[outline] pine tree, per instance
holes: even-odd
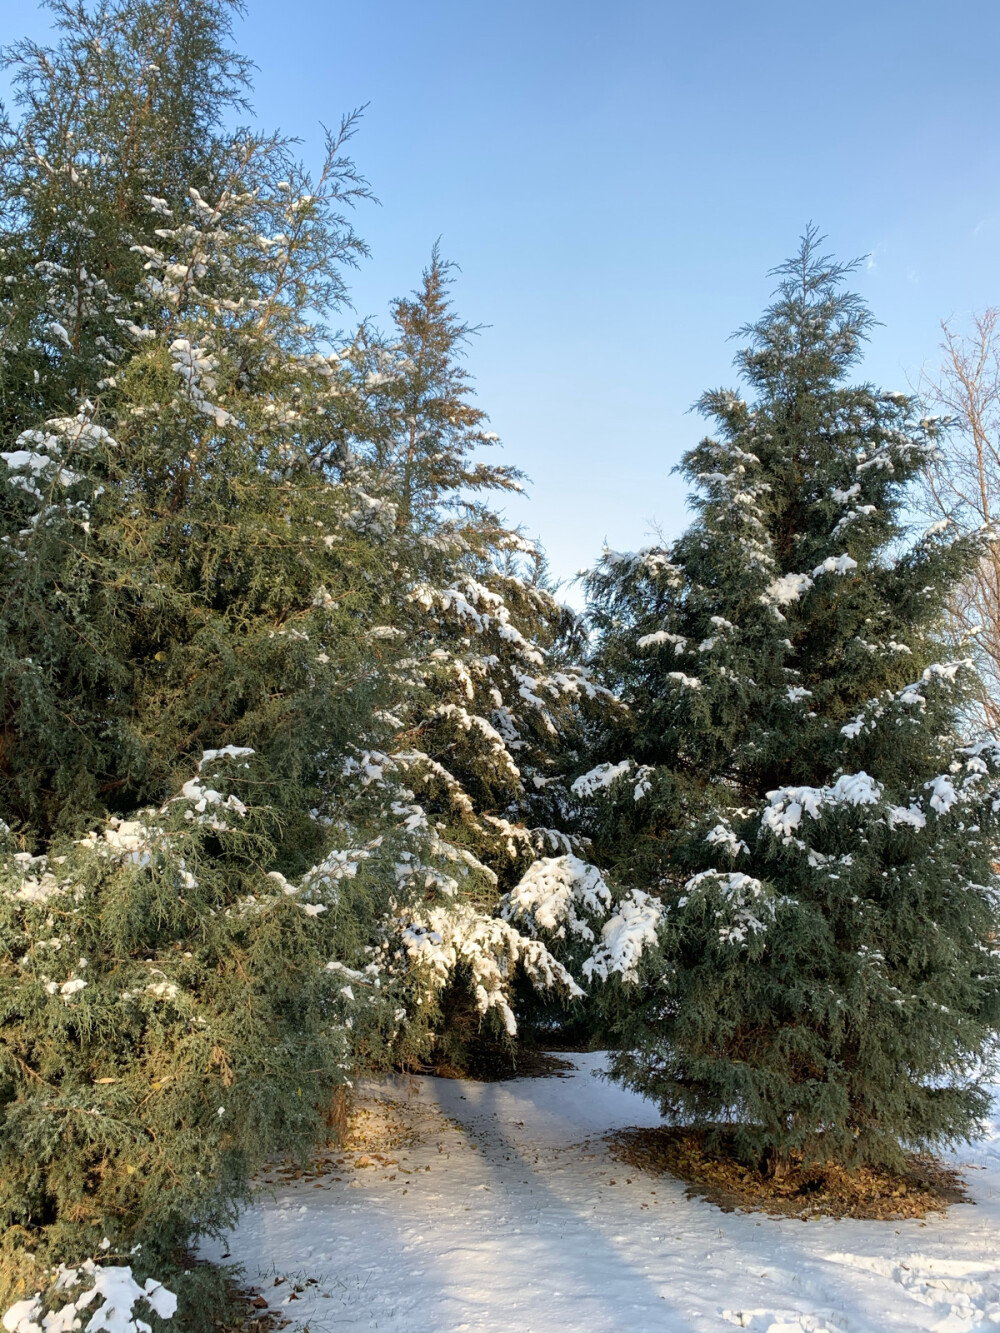
[[[963,731],[974,669],[967,659],[940,661],[948,592],[976,558],[978,544],[939,525],[913,540],[907,532],[907,488],[934,449],[940,422],[917,418],[913,399],[851,381],[872,317],[843,284],[851,268],[820,254],[811,230],[794,258],[780,268],[775,303],[742,333],[747,345],[736,362],[754,398],[713,390],[700,401],[719,432],[686,454],[680,469],[694,488],[695,523],[674,544],[623,557],[609,552],[589,580],[603,679],[623,694],[629,717],[606,733],[590,783],[597,840],[618,884],[634,886],[590,967],[612,977],[606,1001],[619,1022],[615,1076],[658,1099],[666,1113],[703,1126],[735,1119],[739,1153],[778,1168],[790,1155],[898,1164],[901,1150],[973,1135],[988,1100],[984,1086],[998,1013],[996,878],[1000,752]]]
[[[436,243],[419,288],[409,296],[392,301],[390,311],[394,327],[393,341],[367,337],[369,330],[360,331],[373,359],[366,373],[366,387],[373,391],[373,430],[365,445],[379,485],[396,495],[396,529],[431,535],[438,533],[446,516],[456,516],[460,530],[473,534],[478,525],[489,533],[498,531],[497,516],[470,498],[472,492],[521,491],[523,475],[509,465],[487,463],[476,457],[477,451],[497,446],[498,436],[486,429],[487,414],[471,402],[471,376],[462,363],[463,349],[480,329],[460,321],[448,294],[455,265],[443,259]]]
[[[39,1263],[133,1252],[160,1277],[179,1247],[230,1222],[262,1160],[276,1151],[306,1152],[324,1128],[331,1097],[357,1070],[410,1062],[428,1049],[439,995],[457,980],[472,992],[476,1012],[513,1024],[510,996],[518,968],[537,985],[573,992],[574,982],[543,945],[492,914],[497,876],[420,806],[409,784],[427,756],[386,757],[405,725],[391,711],[419,686],[431,715],[442,706],[402,654],[416,652],[440,665],[421,579],[445,550],[470,577],[481,518],[437,532],[428,495],[478,483],[462,459],[480,419],[456,394],[436,406],[433,386],[462,384],[442,359],[426,363],[432,378],[400,410],[410,452],[386,485],[364,487],[374,467],[348,455],[351,439],[379,440],[367,379],[333,349],[326,323],[343,295],[343,266],[364,250],[345,213],[367,190],[344,151],[352,118],[330,139],[319,176],[311,178],[281,139],[226,127],[245,90],[246,63],[229,51],[231,7],[213,0],[57,6],[57,47],[15,49],[17,125],[6,125],[0,155],[0,581],[0,1075],[0,1288]],[[493,592],[472,594],[512,663],[540,661]],[[405,422],[415,404],[459,469],[429,484],[442,459]],[[445,318],[445,343],[464,332]],[[437,309],[422,341],[431,352]]]
[[[388,1059],[404,988],[364,970],[394,903],[394,825],[380,838],[370,800],[342,771],[349,747],[380,739],[385,655],[369,632],[387,565],[357,514],[357,497],[316,463],[344,399],[344,377],[323,325],[343,291],[342,268],[361,248],[343,213],[363,187],[336,136],[314,181],[279,139],[225,128],[243,89],[244,62],[229,53],[231,7],[197,0],[57,7],[57,46],[17,48],[16,121],[0,147],[0,582],[0,1155],[0,1286],[36,1261],[98,1259],[106,1236],[115,1257],[142,1246],[142,1266],[164,1262],[195,1234],[227,1225],[258,1164],[274,1150],[305,1152],[323,1129],[323,1115],[356,1064]]]
[[[357,445],[373,489],[392,506],[397,544],[398,625],[406,636],[397,753],[422,766],[421,783],[437,793],[435,809],[474,817],[466,830],[495,867],[516,858],[506,845],[513,839],[523,852],[566,847],[564,837],[540,823],[547,816],[560,820],[560,773],[572,764],[581,740],[582,705],[604,697],[580,662],[584,648],[583,622],[557,599],[546,580],[542,553],[476,495],[521,490],[521,476],[514,468],[482,462],[474,453],[499,441],[486,427],[486,414],[470,402],[471,382],[460,358],[473,329],[455,316],[448,294],[451,269],[436,250],[414,297],[393,303],[393,339],[376,341],[363,364],[375,430]]]
[[[477,453],[498,443],[484,412],[471,401],[472,384],[461,358],[474,329],[458,319],[449,297],[450,267],[435,249],[418,291],[392,305],[394,329],[387,338],[364,326],[349,353],[361,406],[350,436],[338,442],[332,460],[342,480],[353,487],[384,536],[396,578],[383,594],[382,618],[387,642],[403,643],[403,655],[392,667],[398,693],[388,711],[393,732],[377,770],[404,784],[415,819],[426,819],[439,838],[481,867],[466,925],[485,934],[510,930],[493,916],[505,892],[539,859],[582,851],[584,840],[572,834],[572,803],[562,775],[578,766],[586,716],[604,706],[607,698],[582,666],[583,626],[546,585],[543,556],[488,505],[493,495],[520,489],[520,474],[511,467],[483,462]],[[455,1064],[478,1038],[481,997],[470,1010],[463,991],[450,985],[437,1018],[439,1054]],[[432,893],[419,918],[438,910]],[[502,1011],[508,1032],[513,1030],[513,1013]]]
[[[16,48],[18,123],[3,148],[0,265],[5,482],[0,507],[4,596],[0,624],[0,795],[7,820],[35,839],[168,796],[175,777],[205,749],[247,744],[266,754],[287,793],[316,779],[314,757],[357,731],[377,665],[363,624],[382,557],[352,526],[350,497],[331,488],[312,458],[341,395],[322,320],[343,293],[342,268],[361,248],[342,211],[364,189],[341,149],[351,126],[331,142],[318,180],[311,181],[280,140],[220,127],[241,101],[246,63],[228,52],[230,7],[212,0],[165,0],[158,4],[55,9],[62,40],[56,51]]]
[[[245,110],[250,63],[230,48],[233,5],[226,0],[145,1],[87,8],[55,0],[49,6],[59,38],[58,54],[29,41],[19,41],[3,52],[20,116],[13,122],[0,111],[0,272],[0,430],[6,438],[48,416],[62,415],[89,396],[135,346],[136,300],[144,291],[144,245],[153,243],[167,203],[153,205],[156,192],[175,201],[193,188],[209,190],[227,155],[229,138],[221,129],[224,120]]]

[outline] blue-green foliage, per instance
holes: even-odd
[[[470,451],[488,442],[452,351],[467,333],[449,309],[436,257],[418,301],[396,303],[397,349],[337,338],[327,327],[344,295],[343,268],[364,250],[346,210],[367,192],[344,149],[352,119],[330,140],[319,173],[307,174],[284,140],[230,127],[241,110],[248,65],[229,49],[232,8],[225,0],[114,0],[89,7],[55,3],[58,44],[47,52],[25,43],[11,51],[17,119],[0,123],[0,1223],[0,1285],[17,1287],[39,1265],[141,1251],[146,1273],[198,1235],[227,1225],[268,1153],[306,1150],[326,1132],[331,1098],[360,1072],[425,1057],[439,1036],[445,998],[463,986],[469,1040],[485,1020],[513,1031],[512,987],[518,968],[536,984],[572,993],[574,983],[543,946],[493,914],[501,888],[555,831],[523,827],[528,810],[559,807],[540,793],[579,700],[601,695],[562,659],[576,622],[516,560],[528,546],[460,491],[515,484],[514,471],[475,464]]]
[[[746,346],[737,363],[753,397],[715,390],[700,403],[718,430],[684,457],[697,520],[672,546],[623,557],[609,552],[589,581],[602,673],[630,707],[627,721],[606,733],[596,757],[625,765],[595,810],[595,834],[619,884],[648,890],[663,904],[657,948],[643,958],[641,983],[608,997],[623,1048],[615,1074],[658,1099],[669,1114],[701,1124],[735,1121],[744,1153],[893,1161],[905,1144],[927,1145],[975,1133],[998,1013],[996,878],[993,863],[1000,798],[1000,753],[963,733],[963,705],[974,676],[968,655],[949,653],[943,634],[945,599],[978,555],[980,541],[940,526],[913,540],[906,528],[906,490],[936,446],[939,422],[918,419],[913,399],[850,380],[871,321],[865,307],[842,287],[847,269],[820,255],[811,232],[796,257],[782,268],[775,302],[758,323],[742,331]],[[644,795],[635,797],[635,763],[649,766]]]

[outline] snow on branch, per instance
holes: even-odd
[[[841,734],[850,739],[874,731],[881,719],[887,715],[898,724],[898,714],[889,712],[894,704],[907,709],[916,709],[920,713],[926,712],[928,687],[938,687],[946,690],[954,685],[962,672],[974,670],[974,662],[967,658],[943,663],[933,663],[926,668],[919,679],[911,682],[895,693],[890,691],[879,697],[869,700],[857,715],[840,728]],[[909,655],[911,651],[906,645],[891,640],[882,649],[872,644],[864,644],[870,651]]]
[[[467,970],[477,1009],[484,1015],[496,1009],[510,1037],[517,1033],[517,1022],[510,1003],[510,989],[518,964],[538,990],[560,990],[570,998],[582,998],[583,992],[563,965],[557,961],[540,941],[526,937],[506,921],[483,914],[466,902],[413,910],[402,924],[401,943],[416,973],[424,980],[432,996],[440,995],[461,969]]]
[[[434,709],[430,716],[454,722],[461,730],[467,733],[476,732],[485,739],[493,756],[501,767],[506,770],[512,779],[519,781],[521,776],[520,771],[510,755],[503,737],[488,720],[477,714],[470,714],[462,705],[450,704],[441,704]]]
[[[525,929],[533,937],[541,930],[559,940],[569,935],[590,942],[595,940],[594,930],[585,917],[604,919],[611,907],[612,897],[599,869],[571,854],[553,858],[541,858],[533,864],[515,887],[505,897],[501,906],[501,916]]]
[[[710,844],[724,848],[728,854],[734,857],[741,853],[748,854],[749,849],[745,841],[739,839],[728,823],[720,822],[714,826],[706,836],[705,841]]]
[[[635,770],[633,796],[635,801],[639,801],[650,789],[650,777],[654,770],[645,764],[637,766],[632,759],[628,758],[615,765],[609,762],[602,763],[576,779],[571,785],[572,793],[582,799],[590,798],[608,789],[618,780]]]
[[[813,586],[813,580],[809,575],[801,573],[789,573],[774,580],[767,588],[761,598],[762,603],[778,606],[788,605],[796,601]]]
[[[636,646],[640,649],[659,646],[666,643],[672,643],[675,655],[684,654],[688,641],[686,637],[678,634],[660,630],[641,636],[637,641]]]
[[[135,1313],[135,1307],[142,1302],[163,1319],[171,1319],[177,1308],[177,1297],[158,1281],[149,1277],[141,1287],[136,1281],[129,1266],[99,1266],[87,1259],[78,1269],[59,1266],[54,1287],[55,1292],[71,1290],[86,1278],[93,1278],[93,1284],[60,1308],[46,1312],[41,1292],[11,1305],[1,1319],[6,1333],[73,1333],[83,1327],[81,1316],[95,1301],[99,1302],[86,1324],[86,1333],[149,1333],[151,1326]]]
[[[769,805],[764,809],[761,819],[761,828],[770,832],[785,844],[790,844],[805,813],[817,821],[827,808],[839,805],[875,805],[882,799],[882,790],[875,780],[863,771],[856,774],[844,774],[834,784],[820,787],[785,787],[768,793]]]
[[[832,573],[840,575],[845,575],[857,569],[858,565],[848,554],[844,553],[837,557],[829,556],[812,570],[812,576],[814,580],[825,574]]]
[[[776,900],[773,894],[769,894],[760,880],[740,872],[723,872],[710,868],[690,878],[684,886],[685,896],[679,900],[678,907],[686,906],[696,896],[714,896],[719,904],[714,911],[719,925],[719,942],[746,945],[749,934],[763,934],[775,916]]]
[[[625,983],[635,983],[638,979],[638,965],[647,949],[655,947],[658,939],[658,931],[664,917],[664,907],[658,899],[634,888],[622,898],[602,928],[600,941],[582,967],[583,975],[592,980],[608,981],[613,975],[618,975]]]
[[[187,337],[172,340],[169,349],[174,372],[180,377],[183,397],[178,403],[185,399],[199,412],[213,420],[218,428],[233,424],[235,419],[228,411],[210,402],[208,395],[216,393],[217,385],[214,373],[218,368],[218,360],[202,347],[194,346]]]
[[[428,611],[436,609],[455,615],[462,624],[481,635],[492,630],[521,653],[524,660],[532,665],[540,666],[544,664],[544,654],[526,639],[512,622],[510,612],[501,596],[470,577],[460,586],[456,584],[440,589],[427,584],[419,585],[409,599]]]
[[[483,825],[492,830],[504,841],[507,856],[513,861],[521,852],[537,855],[550,851],[570,855],[587,843],[587,839],[580,836],[567,834],[558,829],[541,826],[529,827],[513,824],[502,816],[484,814],[481,818]]]
[[[660,548],[646,548],[636,552],[617,552],[605,547],[602,562],[607,569],[620,576],[644,577],[657,582],[661,581],[672,587],[681,587],[684,579],[683,570],[672,562],[668,553]]]
[[[925,711],[927,700],[924,691],[928,685],[949,686],[954,684],[962,671],[974,669],[974,662],[967,658],[943,663],[933,663],[926,668],[919,679],[905,686],[896,697],[899,703],[905,706],[918,708],[921,712]]]

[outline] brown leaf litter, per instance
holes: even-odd
[[[901,1171],[867,1165],[849,1170],[833,1162],[804,1164],[793,1159],[783,1176],[769,1176],[742,1163],[726,1153],[726,1141],[711,1151],[707,1146],[707,1133],[669,1127],[622,1129],[604,1137],[612,1157],[626,1165],[651,1174],[670,1174],[688,1183],[687,1196],[704,1198],[724,1211],[746,1210],[805,1219],[822,1216],[889,1221],[924,1218],[928,1213],[943,1212],[952,1204],[971,1202],[960,1174],[930,1156],[909,1154]]]

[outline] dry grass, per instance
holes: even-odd
[[[943,1212],[953,1203],[971,1202],[959,1174],[931,1157],[912,1155],[901,1172],[868,1166],[849,1171],[834,1163],[804,1165],[795,1161],[780,1179],[746,1167],[724,1152],[707,1150],[705,1134],[668,1127],[623,1129],[605,1137],[612,1157],[626,1165],[651,1174],[670,1174],[688,1183],[689,1197],[701,1197],[726,1211],[743,1210],[803,1218],[823,1216],[880,1220],[921,1219],[930,1213]]]

